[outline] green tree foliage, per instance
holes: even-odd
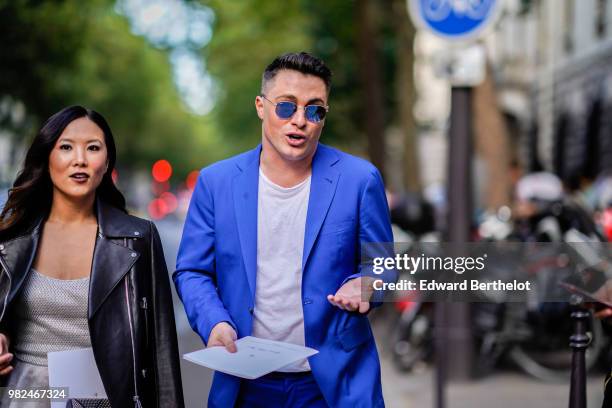
[[[67,105],[83,104],[101,112],[108,120],[117,140],[120,167],[131,169],[150,166],[156,159],[165,158],[174,164],[176,176],[181,178],[190,171],[225,155],[224,150],[215,135],[211,121],[189,113],[181,101],[173,84],[171,71],[166,52],[154,48],[143,38],[132,34],[126,19],[114,12],[112,1],[96,0],[84,2],[75,0],[53,1],[34,1],[19,0],[0,2],[0,40],[7,46],[0,47],[0,96],[9,96],[24,104],[31,120],[38,126],[45,118]],[[33,135],[23,134],[24,139]]]
[[[125,20],[116,16],[110,9],[98,17],[96,25],[92,27],[96,41],[90,44],[79,56],[77,71],[79,75],[70,81],[73,91],[70,95],[72,99],[94,107],[107,116],[119,141],[123,161],[139,167],[148,166],[157,159],[164,158],[170,161],[181,176],[215,158],[210,152],[215,148],[207,137],[209,124],[205,120],[186,111],[172,82],[171,70],[166,53],[151,47],[143,38],[132,35]]]
[[[253,146],[261,137],[260,122],[255,113],[254,98],[259,92],[262,71],[274,57],[285,52],[307,50],[323,58],[334,72],[329,114],[322,140],[367,156],[366,124],[373,104],[384,104],[382,124],[394,123],[396,99],[394,87],[396,40],[389,0],[371,0],[372,35],[376,37],[373,59],[380,65],[380,82],[383,98],[379,101],[368,100],[364,87],[363,55],[357,1],[289,0],[284,2],[205,0],[198,1],[213,10],[215,17],[212,41],[201,51],[208,71],[216,80],[220,91],[213,112],[204,117],[189,113],[182,103],[174,85],[168,58],[168,48],[155,48],[144,38],[133,34],[126,19],[114,11],[115,2],[111,0],[78,1],[0,0],[0,102],[5,95],[24,104],[35,128],[49,115],[69,104],[83,104],[98,110],[108,118],[118,142],[120,162],[124,167],[149,167],[154,160],[165,158],[172,162],[180,178],[194,168]]]
[[[355,26],[355,2],[351,1],[303,1],[302,5],[305,12],[312,16],[312,23],[307,30],[314,40],[313,53],[321,58],[329,65],[333,72],[333,83],[330,98],[330,114],[326,124],[324,135],[325,140],[336,145],[341,145],[354,151],[361,151],[365,146],[365,141],[362,129],[362,110],[358,101],[363,100],[363,93],[360,85],[357,49],[358,44]]]
[[[310,19],[301,7],[301,2],[297,0],[288,0],[281,3],[266,1],[235,1],[212,0],[201,2],[212,8],[215,14],[214,34],[212,40],[203,52],[209,72],[220,82],[221,94],[213,114],[219,130],[236,151],[252,146],[261,139],[261,125],[254,108],[255,96],[260,93],[261,73],[274,57],[285,52],[307,50],[312,49],[312,40],[307,29],[310,23]]]
[[[12,1],[8,0],[0,3],[0,38],[3,44],[0,48],[0,93],[7,94],[23,102],[27,107],[29,113],[39,117],[47,115],[52,107],[61,105],[64,95],[58,80],[71,75],[80,51],[84,48],[89,40],[89,29],[88,22],[94,9],[102,5],[100,1],[85,2],[81,5],[75,1],[49,2],[18,0]]]
[[[358,154],[367,155],[367,144],[364,126],[373,102],[366,99],[361,78],[359,28],[355,1],[339,0],[293,0],[280,3],[274,2],[206,0],[200,2],[212,8],[216,17],[212,39],[203,52],[209,71],[218,81],[223,92],[214,112],[215,120],[221,132],[230,140],[240,142],[239,148],[251,146],[261,138],[260,122],[255,113],[253,105],[254,97],[258,93],[263,69],[275,56],[288,52],[306,50],[322,58],[333,70],[332,89],[330,97],[330,110],[322,140]],[[373,7],[377,14],[374,18],[374,35],[379,36],[377,59],[382,71],[383,102],[389,115],[395,114],[395,95],[393,86],[395,62],[395,34],[390,16],[390,2],[386,0],[368,0],[376,3]]]

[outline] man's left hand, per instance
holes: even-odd
[[[353,312],[366,313],[370,308],[370,302],[362,299],[370,299],[372,292],[372,284],[369,282],[370,278],[360,278],[351,279],[343,285],[342,285],[335,295],[328,295],[327,298],[331,304],[341,309]]]

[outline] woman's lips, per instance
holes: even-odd
[[[90,176],[84,173],[78,173],[70,176],[70,178],[74,181],[78,183],[84,183],[88,181],[89,177]]]

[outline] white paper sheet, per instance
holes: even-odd
[[[69,398],[106,398],[106,395],[93,354],[92,348],[87,348],[83,349],[79,349],[48,353],[49,387],[68,387]],[[55,401],[51,403],[51,408],[65,408],[67,402]]]
[[[294,362],[318,353],[315,349],[299,346],[294,344],[263,339],[250,336],[246,336],[236,341],[237,353],[230,353],[223,347],[213,347],[186,354],[182,357],[188,361],[222,372],[247,379],[255,379],[286,366]]]

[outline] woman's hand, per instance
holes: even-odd
[[[9,374],[13,370],[13,366],[10,364],[13,358],[13,354],[9,353],[9,342],[8,337],[4,334],[0,334],[0,377]]]
[[[594,295],[594,297],[603,301],[612,302],[612,279],[609,279]],[[612,308],[604,308],[594,314],[596,317],[601,319],[611,317],[612,315]]]

